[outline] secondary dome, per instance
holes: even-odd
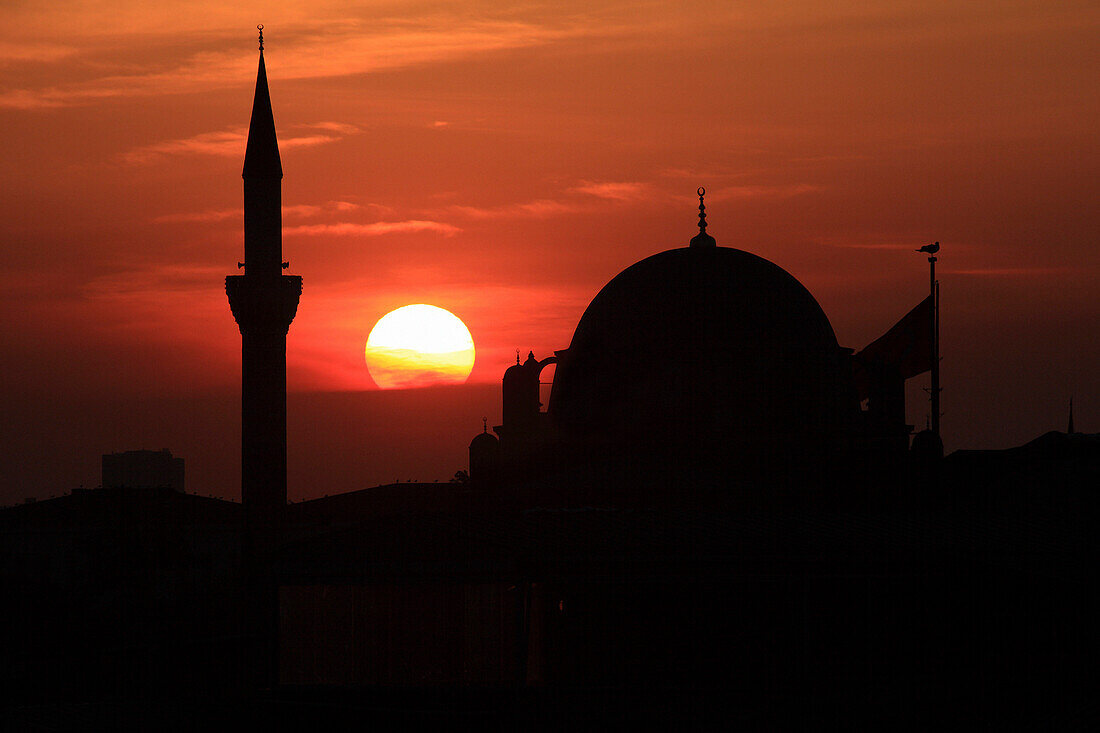
[[[857,407],[846,367],[846,352],[840,349],[830,322],[812,295],[789,273],[764,258],[736,249],[715,246],[710,242],[666,251],[642,260],[616,276],[594,298],[578,324],[569,349],[560,354],[548,411],[561,436],[608,452],[650,457],[657,462],[671,450],[678,455],[725,456],[719,461],[743,466],[773,464],[773,458],[789,459],[791,455],[830,449],[850,428]]]

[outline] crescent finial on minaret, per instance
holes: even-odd
[[[258,36],[259,50],[262,52],[264,49],[263,33],[264,25],[261,23],[256,26],[258,32]]]

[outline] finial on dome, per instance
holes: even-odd
[[[701,186],[696,190],[699,197],[699,234],[692,238],[690,242],[690,246],[695,247],[716,247],[716,240],[705,231],[707,226],[704,199],[705,193],[705,188]]]
[[[264,25],[259,23],[256,27],[258,31],[258,37],[259,49],[261,52],[264,50],[263,39],[263,33]]]
[[[487,417],[483,417],[483,433],[487,433]]]
[[[516,365],[520,365],[520,353],[521,355],[520,349],[516,349]]]

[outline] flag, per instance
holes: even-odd
[[[870,377],[868,372],[886,366],[896,369],[899,376],[905,380],[932,369],[932,333],[934,314],[933,296],[929,295],[911,310],[888,331],[854,356],[856,384],[862,399],[868,396]]]

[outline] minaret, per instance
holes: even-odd
[[[297,309],[302,287],[302,277],[281,274],[289,264],[281,261],[281,186],[282,172],[264,62],[262,26],[259,26],[259,66],[243,170],[244,194],[245,262],[237,264],[245,273],[226,277],[226,290],[232,312],[242,336],[242,500],[248,517],[270,519],[287,502],[286,425],[286,336]]]

